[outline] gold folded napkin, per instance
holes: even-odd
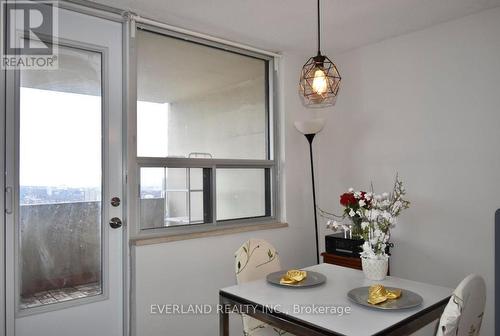
[[[294,284],[298,283],[303,280],[307,277],[307,273],[306,271],[298,270],[290,270],[286,272],[286,273],[280,280],[281,285],[282,284]]]
[[[384,302],[388,300],[392,300],[397,299],[401,296],[401,289],[390,290],[386,289],[383,285],[377,284],[378,285],[374,285],[370,286],[369,290],[368,299],[367,301],[371,304],[375,305]]]

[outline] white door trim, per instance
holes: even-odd
[[[0,134],[4,134],[0,138],[0,146],[2,153],[0,156],[0,172],[1,176],[0,181],[0,214],[1,212],[0,221],[0,336],[5,336],[6,328],[6,314],[5,272],[5,250],[4,246],[5,242],[5,170],[5,134],[6,102],[5,98],[6,80],[6,71],[0,69],[0,105],[2,108],[3,112],[0,118]],[[2,17],[2,22],[6,22],[5,21]]]

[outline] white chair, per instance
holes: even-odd
[[[483,278],[475,274],[471,274],[462,281],[455,290],[440,319],[436,336],[476,336],[480,334],[480,329],[483,316],[486,298],[486,286]]]
[[[267,274],[281,270],[278,253],[273,246],[264,240],[250,239],[241,246],[235,253],[235,268],[237,283],[239,284],[264,278]],[[274,327],[244,314],[242,314],[243,324],[244,336],[279,336],[284,335],[291,336],[291,334]]]

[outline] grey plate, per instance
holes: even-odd
[[[361,305],[376,309],[389,310],[398,310],[412,308],[421,305],[423,301],[422,297],[418,294],[408,290],[402,289],[402,294],[400,298],[395,300],[388,300],[382,303],[375,305],[373,305],[367,302],[368,294],[369,287],[358,287],[360,288],[355,288],[349,291],[347,295],[349,299]],[[394,290],[395,288],[390,287],[386,287],[387,289]]]
[[[327,281],[324,275],[317,272],[310,271],[306,271],[307,273],[307,277],[299,283],[293,284],[281,284],[280,279],[285,275],[287,271],[280,271],[268,274],[266,278],[269,283],[280,286],[285,287],[302,288],[307,287],[311,287],[320,285]]]

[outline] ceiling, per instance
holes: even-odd
[[[316,1],[311,0],[148,0],[96,0],[102,3],[120,8],[133,10],[138,14],[177,26],[270,50],[283,52],[296,51],[307,54],[315,50],[316,20]],[[330,53],[340,53],[358,47],[385,39],[414,31],[491,8],[500,6],[500,0],[322,0],[322,17],[323,51]]]

